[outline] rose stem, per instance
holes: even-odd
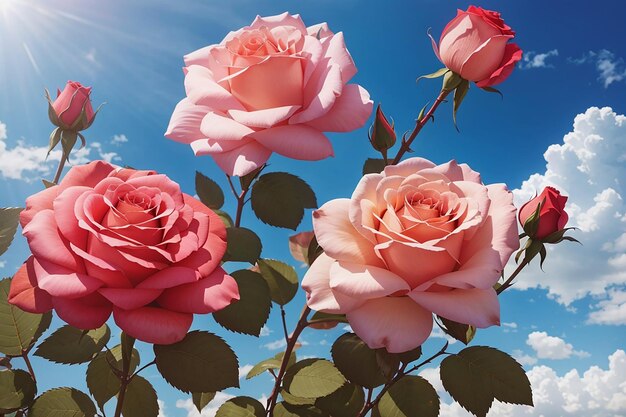
[[[512,281],[522,270],[525,266],[529,264],[529,263],[525,258],[518,266],[516,269],[511,275],[496,291],[497,295],[501,293],[505,290],[513,285]]]
[[[30,375],[35,383],[37,382],[34,370],[31,363],[29,358],[28,357],[28,351],[23,351],[21,357],[22,355],[23,360],[24,360]]]
[[[359,414],[358,417],[363,417],[377,404],[388,389],[394,384],[402,378],[408,374],[431,362],[438,357],[442,355],[447,354],[446,350],[448,346],[448,342],[446,342],[440,350],[436,353],[427,359],[414,366],[407,371],[405,371],[407,364],[404,364],[399,370],[395,377],[383,387],[377,396],[372,402],[368,400]]]
[[[283,305],[281,305],[280,308],[281,312],[281,316],[283,329],[285,340],[287,342],[289,341],[289,337],[287,328],[286,319],[286,312]]]
[[[433,115],[440,104],[445,101],[445,99],[449,93],[454,90],[442,89],[435,101],[428,111],[421,119],[416,121],[415,127],[406,141],[403,138],[401,146],[396,156],[390,165],[395,165],[399,163],[401,159],[407,151],[409,151],[411,145],[414,140],[423,127]]]
[[[120,417],[122,412],[123,404],[127,388],[132,378],[133,377],[129,375],[130,371],[130,363],[132,356],[132,352],[134,341],[134,339],[130,339],[131,341],[129,348],[129,351],[127,355],[124,354],[124,350],[122,347],[122,372],[119,376],[120,382],[120,389],[118,395],[118,399],[115,411],[114,417]],[[124,335],[122,335],[122,340],[124,339]],[[124,342],[121,343],[124,345]]]
[[[63,151],[56,171],[55,176],[52,182],[55,184],[58,184],[67,158],[65,151]]]
[[[283,377],[284,377],[289,359],[297,341],[301,333],[308,325],[307,317],[311,310],[308,306],[305,306],[301,314],[295,329],[292,334],[288,339],[286,348],[276,380],[272,393],[268,399],[267,416],[271,417],[275,406],[280,389]]]
[[[240,227],[243,210],[243,208],[246,202],[245,200],[249,187],[241,190],[240,194],[236,191],[230,175],[226,175],[232,192],[235,197],[237,201],[237,207],[235,220],[234,227]]]

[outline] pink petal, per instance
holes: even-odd
[[[319,75],[319,77],[314,77],[305,89],[305,109],[291,117],[289,124],[294,125],[311,121],[325,115],[330,110],[343,89],[343,83],[341,79],[341,73],[338,65],[332,65],[327,68],[327,72]]]
[[[83,269],[82,263],[79,263],[74,255],[68,248],[68,242],[60,236],[54,217],[54,213],[51,209],[38,212],[33,219],[24,227],[23,232],[28,241],[31,250],[35,257],[43,259],[74,271],[79,271]]]
[[[406,293],[411,290],[407,283],[400,277],[386,269],[367,265],[340,261],[332,264],[330,270],[330,287],[335,293],[339,292],[357,299],[369,299],[378,298],[401,292]]]
[[[482,88],[499,84],[509,77],[518,61],[522,60],[522,51],[517,44],[511,43],[506,45],[504,55],[500,67],[493,72],[489,77],[476,83],[478,87]]]
[[[155,289],[160,290],[198,281],[197,280],[197,274],[195,269],[179,266],[172,266],[157,272],[147,278],[137,285],[137,288],[142,289]]]
[[[418,347],[427,339],[431,332],[433,323],[431,312],[421,307],[408,297],[384,297],[366,301],[363,305],[347,313],[347,318],[354,332],[372,349],[385,348],[391,353],[398,353],[407,351]]]
[[[249,127],[267,129],[287,119],[302,106],[296,105],[291,106],[285,106],[253,111],[229,110],[228,113],[235,121]]]
[[[130,310],[145,306],[149,304],[157,298],[163,291],[159,289],[125,288],[100,288],[98,292],[107,299],[115,306],[126,310]]]
[[[210,139],[202,139],[194,141],[190,144],[193,151],[196,156],[218,154],[228,152],[255,141],[250,138],[244,138],[240,140],[235,141],[229,140],[218,141]]]
[[[441,275],[434,280],[434,283],[450,287],[468,289],[474,288],[487,289],[492,287],[499,279],[503,269],[499,252],[490,247],[486,247],[478,252],[466,262],[462,264],[459,270]]]
[[[313,225],[318,243],[324,250],[327,255],[337,260],[357,263],[375,266],[385,266],[380,257],[379,259],[374,251],[372,242],[363,237],[354,227],[350,221],[349,217],[350,199],[336,199],[328,202],[318,209],[313,212]]]
[[[393,176],[407,177],[420,171],[425,169],[434,168],[436,165],[430,161],[423,158],[418,157],[414,157],[405,160],[396,165],[390,165],[384,168],[384,175],[388,177]]]
[[[210,112],[204,116],[200,129],[205,137],[212,140],[229,141],[237,141],[241,140],[246,136],[254,132],[254,130],[228,117],[223,116],[213,112]]]
[[[52,309],[52,299],[48,293],[38,288],[36,275],[33,264],[34,257],[30,256],[27,261],[23,264],[13,277],[11,283],[8,299],[9,303],[15,305],[25,311],[32,313],[43,313]]]
[[[450,181],[468,181],[480,184],[483,184],[479,173],[473,170],[466,164],[459,164],[454,160],[452,160],[447,163],[435,166],[436,167],[424,170],[428,173],[433,172],[446,176]]]
[[[144,307],[127,311],[116,307],[113,312],[116,324],[125,332],[136,339],[149,343],[158,344],[173,344],[183,339],[187,333],[193,320],[193,314],[181,313],[155,307]]]
[[[190,100],[186,98],[178,103],[172,114],[165,136],[175,141],[188,144],[196,140],[207,137],[200,131],[200,126],[203,118],[212,111],[210,107],[195,104]]]
[[[357,72],[357,70],[353,60],[345,45],[344,37],[342,32],[338,32],[328,40],[328,46],[326,50],[325,57],[329,58],[331,64],[338,65],[341,71],[341,77],[344,84],[348,82]]]
[[[250,28],[255,29],[264,26],[271,30],[276,27],[285,26],[292,26],[296,28],[304,34],[306,34],[307,30],[299,14],[292,15],[287,12],[278,15],[262,17],[258,15],[250,26]]]
[[[60,184],[61,188],[64,189],[73,186],[83,186],[93,188],[101,181],[116,171],[117,167],[111,164],[101,160],[97,161],[94,161],[84,165],[73,166],[63,178]]]
[[[362,304],[364,300],[358,300],[332,290],[330,286],[330,269],[335,261],[323,252],[314,262],[306,273],[302,281],[302,288],[306,291],[307,301],[307,305],[313,310],[331,313],[345,313],[357,307]]]
[[[53,186],[30,196],[26,200],[26,206],[24,210],[20,212],[20,223],[23,228],[34,218],[34,216],[41,211],[53,209],[53,201],[63,190],[58,184],[57,186]]]
[[[313,128],[303,125],[287,125],[259,131],[249,135],[266,148],[289,158],[301,160],[320,160],[334,155],[332,145],[323,133]]]
[[[308,125],[325,132],[349,132],[360,128],[365,125],[372,111],[373,103],[370,99],[369,93],[361,86],[354,84],[345,85],[341,94],[337,99],[332,107],[327,113],[313,120],[307,122]]]
[[[102,286],[103,283],[98,279],[82,274],[71,273],[67,274],[52,274],[38,277],[38,283],[39,287],[54,297],[60,297],[72,299],[86,296],[92,293]]]
[[[70,299],[58,297],[53,297],[54,310],[60,318],[72,326],[82,329],[94,329],[100,327],[106,322],[110,315],[112,310],[110,303],[103,297],[97,293],[93,293],[85,297],[76,299]]]
[[[183,59],[186,67],[193,65],[198,65],[208,67],[208,61],[210,54],[211,50],[217,46],[215,45],[209,45],[192,52],[184,56]]]
[[[497,35],[492,37],[483,44],[468,57],[462,65],[460,75],[464,78],[471,81],[480,81],[490,76],[499,66],[502,61],[506,43],[514,36],[508,35]]]
[[[54,201],[53,205],[55,222],[61,235],[71,243],[84,247],[86,244],[88,233],[83,229],[79,227],[79,224],[74,212],[77,199],[86,192],[90,192],[92,188],[80,186],[73,186],[64,190]]]
[[[309,26],[307,29],[307,34],[311,36],[318,37],[321,39],[325,38],[325,37],[333,35],[333,33],[329,28],[327,23],[323,22],[315,25]]]
[[[495,290],[491,289],[456,289],[445,292],[425,292],[413,291],[408,296],[425,309],[448,319],[482,328],[500,324],[500,310],[498,298]]]
[[[377,241],[375,234],[371,231],[375,228],[375,221],[374,214],[378,214],[378,204],[376,191],[378,186],[385,177],[380,174],[367,174],[362,177],[354,191],[351,197],[351,201],[349,209],[349,218],[352,225],[358,232],[375,245]]]
[[[188,71],[185,77],[185,87],[188,99],[193,103],[199,105],[207,106],[215,110],[242,109],[244,108],[232,94],[217,83],[213,78],[211,71],[207,68],[196,65],[187,66]]]
[[[185,313],[191,313],[202,314],[211,313],[220,310],[229,305],[235,300],[239,300],[239,293],[236,281],[231,277],[221,268],[217,268],[213,273],[206,277],[195,282],[166,289],[157,301],[159,305],[167,309]]]
[[[211,156],[222,170],[227,174],[233,176],[243,176],[253,171],[265,163],[271,155],[271,151],[257,142],[252,142],[243,145],[230,151],[219,154],[212,154]]]

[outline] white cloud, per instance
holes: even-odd
[[[47,156],[48,150],[48,146],[32,146],[27,144],[22,140],[17,141],[16,145],[11,148],[9,148],[6,142],[7,138],[7,128],[5,124],[0,121],[0,176],[9,179],[22,180],[30,182],[37,180],[43,176],[49,176],[53,173],[61,158],[62,152],[60,149],[55,149]],[[87,163],[95,157],[109,162],[113,161],[117,161],[121,159],[116,152],[105,152],[102,146],[99,142],[88,142],[87,146],[81,149],[75,148],[70,157],[70,166]]]
[[[589,353],[582,351],[576,351],[571,344],[558,337],[548,335],[546,332],[533,332],[528,335],[526,343],[535,351],[538,359],[565,359],[569,358],[573,355],[579,357],[588,357]]]
[[[6,261],[0,261],[0,268],[4,268],[6,265]]]
[[[214,417],[217,411],[221,405],[229,399],[235,396],[222,392],[217,392],[213,400],[210,401],[204,408],[200,414],[197,409],[193,402],[192,398],[180,399],[176,401],[176,407],[186,410],[187,414],[187,417]]]
[[[124,134],[117,134],[112,137],[111,142],[113,144],[120,145],[129,141],[126,135]]]
[[[260,336],[262,337],[269,336],[269,334],[273,332],[267,325],[265,325],[261,328],[260,332]]]
[[[525,69],[540,68],[553,68],[553,65],[546,62],[548,58],[558,56],[558,49],[554,49],[543,53],[538,53],[534,51],[529,51],[525,53],[521,67]]]
[[[430,335],[429,338],[439,338],[447,340],[450,345],[455,343],[458,341],[457,340],[445,333],[441,328],[436,325],[433,327]]]
[[[524,353],[522,350],[517,349],[512,352],[512,357],[519,363],[524,366],[533,365],[537,363],[538,359],[534,357]]]
[[[534,407],[506,404],[495,402],[487,417],[614,417],[626,415],[626,352],[618,350],[608,357],[609,363],[608,369],[603,369],[598,366],[592,366],[581,375],[574,368],[561,377],[552,368],[545,366],[536,366],[527,372],[533,392]],[[441,406],[440,417],[471,417],[470,413],[460,407],[457,403],[443,402]],[[437,367],[433,370],[426,369],[419,374],[430,381],[439,392],[443,392],[443,387],[439,378],[439,373]]]
[[[348,324],[347,324],[343,326],[342,329],[343,330],[347,332],[351,332],[352,333],[354,332],[350,325]]]
[[[277,350],[286,347],[286,342],[284,338],[262,345],[266,348],[270,350]]]
[[[609,290],[607,299],[599,302],[596,306],[597,310],[590,313],[587,322],[591,324],[620,325],[626,325],[626,291]]]
[[[239,379],[241,379],[245,377],[253,367],[253,365],[247,364],[239,368]]]
[[[614,56],[616,55],[609,50],[603,49],[597,52],[590,51],[579,58],[569,58],[569,61],[576,64],[581,64],[590,63],[594,65],[598,74],[598,80],[602,82],[605,88],[608,88],[612,83],[626,80],[626,66],[623,58]]]
[[[504,333],[515,332],[517,332],[518,325],[514,322],[504,322],[501,324]]]
[[[563,143],[549,146],[544,155],[547,164],[544,172],[531,175],[514,194],[517,208],[548,185],[554,186],[570,198],[565,208],[571,218],[567,225],[580,229],[568,232],[582,243],[563,242],[557,245],[547,245],[548,254],[543,273],[539,268],[539,262],[535,261],[521,273],[514,288],[522,289],[539,287],[547,289],[550,297],[566,306],[588,295],[598,296],[597,313],[591,322],[604,324],[603,311],[610,311],[611,322],[618,323],[626,321],[626,310],[618,305],[624,304],[626,277],[626,210],[624,180],[626,176],[626,117],[615,113],[609,107],[601,108],[591,107],[584,113],[576,116],[572,131],[564,136]]]
[[[165,412],[166,408],[164,401],[163,401],[159,399],[157,401],[158,403],[159,409],[158,416],[156,417],[167,417],[166,410]]]

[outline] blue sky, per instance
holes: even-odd
[[[617,0],[594,3],[527,0],[514,2],[483,1],[477,5],[502,11],[505,21],[517,31],[516,40],[528,57],[500,88],[505,98],[472,88],[458,113],[459,135],[452,125],[450,105],[443,105],[437,113],[435,125],[427,125],[414,146],[415,154],[442,163],[454,158],[481,172],[486,183],[505,182],[515,191],[518,204],[545,184],[555,184],[570,196],[568,210],[583,246],[565,243],[551,251],[544,273],[534,266],[521,276],[518,288],[502,296],[502,327],[479,332],[474,343],[495,346],[519,357],[535,384],[535,398],[543,398],[532,415],[607,416],[626,414],[626,355],[621,351],[626,345],[626,188],[626,117],[626,45],[621,17],[626,15],[626,3]],[[163,138],[174,105],[183,97],[182,55],[220,40],[227,32],[250,23],[257,14],[300,13],[308,25],[326,21],[335,32],[342,31],[359,71],[355,78],[395,121],[398,132],[410,129],[420,108],[436,96],[440,82],[425,80],[416,85],[415,77],[440,68],[425,32],[431,27],[436,39],[447,22],[470,2],[429,0],[380,2],[357,0],[303,2],[223,0],[199,1],[0,0],[0,206],[23,206],[25,197],[41,189],[40,177],[51,178],[55,161],[42,162],[51,128],[42,89],[56,90],[70,78],[92,86],[94,103],[107,102],[93,127],[85,133],[89,144],[76,161],[112,157],[114,162],[163,172],[179,183],[186,192],[193,193],[194,170],[200,170],[226,187],[225,177],[209,157],[195,158],[188,147]],[[320,204],[333,198],[349,196],[359,180],[363,159],[375,156],[367,142],[366,129],[346,134],[331,134],[336,157],[320,162],[300,162],[272,156],[270,170],[296,173],[313,186]],[[270,345],[281,338],[278,311],[274,309],[268,325],[270,334],[257,339],[229,334],[209,317],[198,317],[193,325],[223,335],[235,348],[243,367],[275,354]],[[61,384],[84,388],[85,366],[60,367],[35,359],[41,391]],[[292,262],[287,247],[288,231],[259,224],[248,209],[242,224],[257,231],[264,241],[263,256]],[[156,386],[167,417],[187,416],[186,396],[166,385],[151,367],[146,374]],[[302,356],[327,356],[331,342],[343,331],[339,329],[331,332],[305,332]],[[26,241],[21,236],[0,260],[0,274],[10,277],[27,255]],[[270,393],[270,378],[263,376],[242,384],[242,393],[258,397]],[[304,300],[301,293],[288,309],[292,326]],[[489,416],[516,416],[528,410],[500,408]],[[442,416],[466,416],[455,405],[444,405]],[[444,340],[434,337],[424,349],[437,350]],[[308,214],[300,230],[311,229]],[[234,212],[234,201],[230,198],[225,209]],[[141,351],[149,361],[150,350],[144,345]],[[437,384],[434,370],[425,373]],[[211,404],[202,415],[211,415]]]

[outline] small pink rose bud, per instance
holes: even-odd
[[[392,147],[396,141],[396,132],[395,134],[393,123],[390,124],[383,112],[381,106],[378,105],[374,122],[370,131],[370,141],[373,147],[378,151],[384,151]]]
[[[92,122],[95,115],[90,99],[91,87],[84,87],[81,83],[73,81],[68,81],[63,91],[57,90],[57,97],[51,105],[60,127],[77,131],[86,129]],[[55,124],[55,119],[51,121]]]
[[[522,226],[531,239],[536,239],[541,240],[556,232],[563,230],[568,220],[568,215],[564,209],[567,199],[567,197],[560,194],[558,190],[552,187],[546,187],[540,194],[523,205],[519,211],[519,220]]]

